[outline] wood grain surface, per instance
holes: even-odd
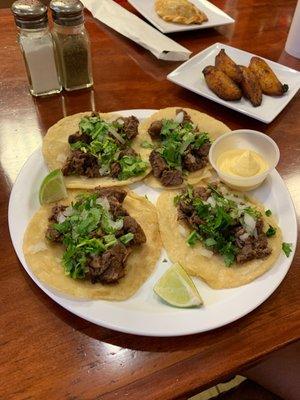
[[[167,81],[165,76],[180,63],[159,61],[146,51],[95,20],[87,12],[86,25],[91,37],[95,86],[93,90],[60,95],[36,100],[29,95],[23,62],[16,40],[16,31],[10,11],[3,8],[0,12],[0,216],[1,235],[0,246],[0,263],[2,270],[0,277],[0,400],[59,399],[73,400],[148,399],[154,400],[183,399],[256,362],[275,350],[300,338],[300,283],[299,276],[300,254],[298,250],[287,277],[276,291],[264,304],[241,320],[212,332],[180,338],[148,338],[118,333],[94,325],[72,315],[50,300],[31,280],[21,266],[12,247],[7,226],[7,212],[10,190],[23,164],[34,149],[38,147],[47,129],[64,115],[92,109],[107,111],[138,108],[160,108],[168,106],[184,106],[198,109],[220,119],[232,129],[247,128],[263,131],[276,141],[282,153],[278,169],[285,181],[295,204],[298,221],[300,214],[300,98],[298,94],[272,124],[266,125],[180,88]],[[296,0],[215,0],[211,1],[237,20],[235,24],[224,27],[170,35],[177,41],[196,53],[216,42],[222,42],[265,57],[296,69],[300,68],[300,61],[286,54],[284,47]],[[124,0],[121,4],[134,11]]]

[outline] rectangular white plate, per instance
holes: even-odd
[[[156,14],[154,7],[154,0],[128,0],[129,3],[141,14],[147,19],[157,28],[164,33],[168,33],[201,29],[209,28],[218,26],[223,25],[234,23],[234,19],[218,8],[207,0],[190,0],[193,4],[207,15],[208,21],[201,24],[195,24],[185,25],[167,22],[165,21]]]
[[[248,67],[251,57],[255,55],[221,43],[216,43],[202,51],[176,69],[167,76],[167,79],[181,86],[205,97],[216,102],[266,123],[272,122],[277,115],[281,112],[295,95],[300,87],[300,72],[266,59],[265,60],[275,73],[282,83],[288,84],[289,88],[288,92],[280,97],[274,97],[263,95],[262,104],[258,107],[253,107],[249,101],[244,98],[238,101],[226,101],[221,99],[209,89],[205,81],[202,71],[206,66],[215,64],[215,57],[223,47],[228,55],[239,65],[244,65]]]

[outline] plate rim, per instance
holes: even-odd
[[[279,178],[288,197],[289,203],[293,212],[292,218],[295,222],[294,227],[295,247],[292,254],[287,263],[286,271],[276,284],[268,288],[258,302],[256,302],[241,313],[239,313],[234,317],[225,322],[215,323],[208,329],[201,330],[197,327],[179,330],[174,333],[157,331],[153,331],[149,332],[149,329],[137,331],[137,328],[123,327],[115,323],[105,320],[100,322],[96,319],[90,316],[85,315],[79,310],[75,309],[67,304],[63,304],[66,298],[58,298],[59,294],[54,293],[45,285],[40,281],[35,276],[26,262],[24,256],[22,249],[19,251],[18,247],[16,243],[16,239],[12,234],[12,219],[13,212],[12,210],[15,193],[17,189],[22,172],[26,170],[26,166],[39,152],[41,156],[41,145],[31,154],[23,165],[16,179],[11,191],[8,207],[8,223],[9,231],[14,250],[18,257],[20,263],[30,277],[37,286],[55,302],[73,314],[95,324],[106,328],[125,333],[153,337],[172,337],[190,335],[198,333],[210,331],[229,324],[243,317],[253,311],[269,298],[271,294],[275,292],[278,287],[284,279],[290,268],[295,254],[297,241],[297,222],[295,208],[290,194],[285,184],[278,171],[273,170],[277,180]],[[147,113],[155,111],[151,109],[132,109],[130,110],[113,111],[117,113],[123,113],[137,111],[140,113]],[[134,310],[134,312],[143,315],[147,315],[142,311],[138,311]],[[102,301],[105,303],[112,303],[114,302]],[[127,310],[130,312],[133,310]]]
[[[227,25],[235,23],[235,19],[214,4],[207,0],[199,0],[211,6],[216,10],[220,11],[222,13],[222,17],[227,19],[226,21],[207,26],[200,24],[199,26],[191,25],[186,25],[184,29],[179,30],[175,28],[165,28],[163,27],[149,16],[142,13],[140,8],[136,2],[136,0],[128,0],[128,3],[138,11],[140,15],[147,19],[151,24],[164,34],[175,33],[185,32],[197,30],[201,30],[218,27]],[[152,2],[155,0],[151,0]],[[167,23],[169,22],[163,21]]]
[[[176,75],[186,68],[188,64],[199,58],[209,51],[220,48],[220,47],[229,49],[233,49],[251,56],[256,56],[261,58],[266,61],[272,65],[277,65],[284,68],[287,71],[291,73],[295,73],[300,76],[300,72],[285,65],[266,58],[239,48],[222,43],[217,42],[202,50],[186,61],[181,64],[167,75],[167,80],[196,94],[237,112],[250,117],[264,123],[269,124],[283,111],[298,92],[300,87],[300,83],[297,87],[294,94],[288,94],[286,101],[279,108],[276,113],[269,117],[263,117],[256,114],[250,111],[238,109],[235,105],[231,103],[219,98],[213,93],[206,93],[200,90],[194,89],[187,85],[181,83],[176,79]],[[252,109],[255,111],[255,108]]]

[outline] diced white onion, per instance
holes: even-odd
[[[57,219],[58,223],[62,223],[66,220],[66,216],[61,212],[57,215]]]
[[[33,245],[29,246],[29,249],[28,247],[29,252],[34,254],[35,253],[46,250],[47,248],[47,246],[45,242],[41,241],[42,242],[39,242]]]
[[[120,143],[124,144],[125,142],[125,141],[122,137],[116,130],[111,127],[109,127],[108,131],[109,129],[109,131]]]
[[[104,176],[109,174],[110,171],[109,170],[108,166],[103,166],[99,168],[99,172],[100,176]]]
[[[120,125],[124,125],[124,120],[121,118],[117,119],[116,122]]]
[[[213,256],[213,252],[203,247],[200,247],[198,250],[198,251],[200,254],[201,255],[205,257],[210,258]]]
[[[101,205],[104,209],[108,211],[110,207],[108,199],[105,197],[101,197],[96,199],[96,204],[97,204]]]
[[[252,234],[254,230],[256,225],[256,221],[255,220],[252,216],[247,213],[245,213],[244,216],[245,229],[246,229],[248,233]]]
[[[243,200],[239,197],[229,194],[225,196],[226,198],[227,199],[232,201],[236,203],[236,204],[240,204],[243,203]]]
[[[187,230],[181,225],[179,225],[179,232],[181,236],[186,237],[187,235]]]
[[[256,227],[253,232],[253,236],[256,238],[258,238],[258,235]]]
[[[118,230],[122,229],[123,225],[123,221],[124,220],[120,219],[116,221],[111,220],[110,222],[109,220],[109,225],[114,229]]]
[[[73,207],[69,206],[63,211],[63,215],[67,217],[71,216],[74,212],[74,211]]]
[[[239,236],[239,239],[243,241],[245,241],[250,235],[250,234],[246,232],[246,233],[243,234]]]
[[[211,196],[207,199],[207,203],[209,204],[214,208],[216,205],[216,200]]]
[[[180,124],[183,122],[184,117],[184,113],[182,111],[178,113],[174,119],[174,121]]]

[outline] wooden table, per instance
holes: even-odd
[[[272,124],[266,125],[237,113],[176,86],[166,80],[166,76],[178,63],[159,61],[138,46],[107,28],[87,14],[86,24],[91,36],[95,85],[93,91],[68,94],[36,100],[29,95],[23,62],[16,41],[16,30],[9,10],[0,10],[0,149],[1,171],[0,211],[1,233],[0,247],[1,283],[0,297],[1,301],[0,322],[1,347],[0,358],[0,400],[41,399],[54,400],[139,399],[163,400],[187,397],[258,361],[270,353],[300,338],[300,283],[299,276],[300,254],[298,250],[287,277],[273,295],[255,311],[235,323],[212,332],[181,338],[149,338],[123,334],[96,326],[72,315],[50,300],[30,279],[20,264],[11,245],[7,224],[7,208],[11,187],[22,165],[34,149],[38,147],[47,129],[64,115],[92,109],[104,111],[138,108],[162,108],[168,106],[187,106],[206,112],[223,121],[233,129],[246,127],[266,132],[277,142],[281,152],[281,159],[278,169],[285,181],[293,198],[299,220],[300,212],[300,96],[296,96]],[[296,0],[217,0],[212,1],[237,20],[235,24],[225,27],[172,35],[174,39],[196,53],[215,42],[224,42],[299,70],[300,62],[283,51]],[[133,11],[126,2],[121,3]]]

